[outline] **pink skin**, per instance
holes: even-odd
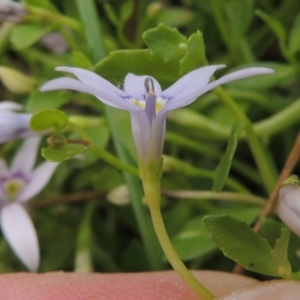
[[[164,272],[141,273],[121,274],[80,274],[59,272],[40,274],[18,273],[12,274],[0,275],[1,299],[12,300],[18,299],[21,300],[33,299],[46,300],[79,300],[102,299],[134,300],[136,299],[151,300],[155,299],[160,300],[200,300],[189,287],[172,271]],[[222,300],[248,300],[271,299],[275,300],[284,299],[299,299],[300,289],[300,283],[293,281],[288,281],[278,280],[262,283],[248,277],[226,273],[210,271],[197,271],[193,274],[211,291],[219,298],[223,296]]]

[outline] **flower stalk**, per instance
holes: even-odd
[[[160,175],[156,172],[151,172],[152,167],[150,167],[148,172],[143,172],[147,169],[143,168],[140,174],[143,185],[146,201],[148,205],[150,212],[153,224],[156,234],[164,253],[172,267],[185,282],[190,285],[190,286],[201,299],[209,300],[215,298],[195,277],[190,271],[184,264],[176,252],[173,246],[167,233],[161,212],[160,205],[161,192]]]

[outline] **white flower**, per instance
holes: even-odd
[[[279,191],[278,204],[278,212],[279,216],[284,223],[296,234],[300,237],[300,187],[298,179],[292,176],[286,180],[283,184]]]
[[[5,142],[19,138],[24,138],[30,136],[34,134],[29,127],[29,122],[32,114],[22,113],[17,113],[13,110],[21,110],[23,107],[20,105],[13,102],[7,101],[2,101],[0,104],[0,143],[5,143]]]
[[[238,71],[225,76],[213,82],[209,83],[210,78],[216,70],[224,67],[224,65],[215,65],[199,68],[185,75],[170,87],[163,91],[162,90],[159,83],[153,78],[149,76],[137,76],[133,74],[129,74],[125,77],[124,86],[124,91],[119,89],[103,78],[90,71],[78,68],[59,67],[55,70],[73,73],[79,80],[68,78],[63,78],[55,79],[42,86],[41,91],[48,91],[62,89],[69,89],[88,93],[93,95],[106,104],[113,107],[129,111],[131,115],[131,125],[139,162],[139,166],[160,165],[161,158],[165,134],[166,116],[169,111],[188,105],[200,96],[210,90],[222,84],[232,81],[256,75],[273,73],[272,69],[254,67]]]
[[[24,264],[30,271],[37,271],[39,264],[39,247],[35,229],[29,215],[22,204],[30,199],[43,189],[50,179],[50,178],[57,167],[58,163],[45,162],[41,164],[33,170],[40,140],[40,137],[32,137],[25,140],[19,151],[18,151],[15,156],[9,169],[4,160],[0,158],[0,222],[3,234],[15,253]]]

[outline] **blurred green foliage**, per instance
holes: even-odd
[[[206,64],[226,64],[228,68],[217,71],[216,78],[228,72],[250,66],[267,66],[275,70],[275,75],[249,78],[228,84],[224,88],[247,120],[245,125],[230,108],[220,101],[218,93],[210,92],[186,108],[169,113],[164,151],[167,156],[164,164],[162,208],[168,230],[181,257],[189,266],[231,271],[235,262],[228,262],[227,256],[253,271],[274,276],[287,276],[278,273],[278,266],[297,272],[300,267],[299,249],[300,239],[293,234],[290,239],[282,229],[283,225],[274,214],[264,220],[260,237],[249,229],[263,208],[257,204],[242,204],[244,195],[255,195],[267,198],[270,190],[263,181],[261,171],[255,163],[252,149],[243,126],[250,126],[265,155],[262,159],[265,167],[272,176],[269,186],[273,186],[290,152],[299,130],[300,100],[299,68],[300,64],[300,14],[299,1],[240,0],[134,1],[83,1],[76,1],[24,0],[29,13],[18,23],[2,23],[0,30],[0,65],[18,70],[34,78],[39,86],[48,80],[61,75],[53,70],[57,66],[73,66],[93,70],[120,88],[127,73],[154,76],[165,89],[185,74]],[[44,141],[42,155],[51,161],[63,161],[46,189],[29,204],[41,245],[41,271],[63,270],[112,272],[121,271],[138,271],[169,268],[153,235],[147,209],[143,202],[140,184],[135,173],[136,161],[128,114],[122,111],[107,111],[99,101],[89,95],[63,91],[42,94],[35,86],[21,96],[8,89],[3,79],[1,89],[1,100],[9,99],[24,105],[27,112],[35,113],[30,126],[37,131],[49,130],[51,142]],[[216,193],[215,199],[183,198],[175,195],[180,190],[205,191],[213,189],[239,193],[241,201],[221,201]],[[0,272],[24,270],[2,238],[0,244]],[[109,202],[106,195],[123,183],[127,184],[132,205],[116,205]],[[16,149],[19,142],[14,141],[0,146],[1,157],[11,159],[11,149]],[[120,158],[126,166],[116,168],[118,161],[113,163],[107,153]],[[94,144],[99,148],[89,149],[90,144]],[[300,173],[299,164],[293,172]],[[238,250],[232,248],[233,243],[239,246]],[[127,172],[124,178],[120,169]],[[166,191],[173,191],[172,198]],[[287,259],[278,260],[279,256]]]

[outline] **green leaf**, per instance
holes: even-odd
[[[179,59],[184,56],[184,52],[181,48],[181,44],[185,45],[187,41],[186,37],[179,33],[177,29],[169,27],[161,23],[159,26],[153,29],[148,30],[143,33],[142,37],[145,43],[149,48],[154,56],[157,56],[163,59],[164,63],[173,60]]]
[[[288,257],[288,252],[290,236],[290,232],[289,228],[286,227],[281,229],[281,237],[277,239],[273,250],[273,257],[276,262],[277,260],[278,266],[279,264],[278,271],[278,275],[286,279],[290,279],[291,277],[291,266]]]
[[[300,13],[299,13],[295,20],[292,28],[290,33],[289,42],[289,51],[293,54],[294,54],[300,50]]]
[[[65,128],[68,122],[68,116],[63,112],[59,110],[55,109],[47,109],[34,113],[30,121],[30,126],[33,131],[43,131],[47,129],[61,130]]]
[[[128,0],[124,2],[123,2],[120,8],[120,19],[123,24],[128,21],[128,20],[132,14],[134,9],[133,1],[132,0]]]
[[[207,231],[203,223],[202,217],[198,217],[188,222],[184,228],[182,229],[181,233],[176,236],[172,241],[172,243],[176,251],[182,260],[187,261],[192,259],[201,257],[212,251],[216,249],[215,244],[211,240],[207,233]]]
[[[185,74],[205,64],[206,60],[205,51],[205,47],[201,32],[197,31],[196,33],[192,34],[189,38],[187,42],[187,47],[186,52],[184,56],[180,61],[180,75]]]
[[[206,229],[203,222],[203,216],[191,219],[187,222],[180,232],[172,241],[173,245],[181,259],[187,261],[192,259],[199,258],[203,257],[211,252],[216,250],[216,246],[210,238]],[[225,213],[237,219],[242,220],[248,224],[252,223],[256,219],[260,212],[260,208],[247,206],[241,207],[233,207],[225,209],[223,207],[220,211],[216,211],[215,215],[220,215]]]
[[[26,106],[26,110],[32,112],[36,112],[44,109],[51,108],[59,108],[70,101],[69,93],[65,91],[53,91],[45,93],[41,93],[41,92],[36,91],[31,94],[29,99],[27,102]]]
[[[82,68],[84,69],[91,70],[93,69],[93,65],[91,61],[81,52],[77,51],[74,51],[72,54],[72,64],[76,67]]]
[[[212,191],[220,192],[223,189],[231,167],[233,158],[237,147],[238,141],[238,137],[241,132],[245,126],[245,125],[244,121],[243,123],[240,122],[235,124],[232,128],[229,138],[225,154],[224,155],[214,172],[214,179]]]
[[[146,74],[155,77],[162,84],[167,83],[167,85],[171,84],[178,79],[179,75],[179,66],[173,62],[165,62],[160,58],[156,56],[151,55],[150,50],[120,50],[111,52],[109,56],[98,63],[95,67],[94,71],[113,83],[115,84],[124,82],[124,79],[127,74],[131,72],[137,75],[144,75]]]
[[[37,25],[21,25],[16,27],[12,30],[12,32],[10,38],[10,40],[14,46],[14,47],[18,49],[18,50],[26,48],[32,45],[42,38],[44,35],[50,31],[50,28],[48,27]]]
[[[272,249],[266,240],[257,234],[244,222],[240,221],[228,216],[208,216],[204,218],[204,222],[211,238],[214,242],[222,251],[224,255],[240,264],[245,268],[252,271],[271,276],[278,276],[277,270],[278,268],[278,263],[273,258],[272,253]]]
[[[70,159],[83,152],[87,149],[87,146],[80,144],[67,144],[63,146],[55,148],[53,147],[42,148],[42,156],[49,161],[54,162],[59,162]]]

